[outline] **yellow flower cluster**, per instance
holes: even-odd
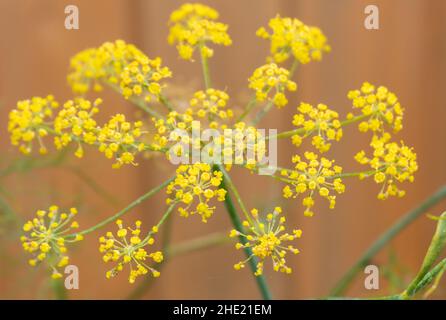
[[[227,33],[228,25],[216,21],[219,16],[217,11],[207,6],[199,4],[192,4],[186,3],[172,13],[169,20],[170,30],[168,41],[171,45],[176,44],[180,57],[186,60],[191,60],[195,49],[198,48],[204,57],[213,57],[213,50],[207,44],[210,42],[219,45],[229,46],[233,42]]]
[[[75,153],[77,157],[81,158],[84,154],[81,142],[82,143],[93,144],[97,141],[96,133],[97,129],[97,123],[92,117],[99,112],[98,106],[102,103],[102,99],[96,99],[94,103],[82,98],[78,98],[74,100],[70,100],[63,104],[63,108],[58,113],[54,120],[54,130],[57,135],[54,138],[54,142],[57,149],[61,149],[74,140],[78,143],[78,147]]]
[[[372,131],[374,134],[379,133],[383,134],[385,131],[384,125],[388,125],[393,129],[395,133],[402,129],[403,108],[401,106],[396,95],[383,86],[376,87],[368,82],[364,82],[360,90],[353,90],[348,93],[348,98],[353,102],[353,107],[361,109],[363,116],[367,117],[367,120],[359,123],[358,128],[362,132]],[[353,114],[349,114],[348,118],[352,118]]]
[[[138,276],[145,275],[150,271],[153,277],[160,277],[160,272],[147,265],[146,260],[151,259],[157,263],[163,262],[163,255],[161,251],[157,251],[149,254],[144,247],[154,244],[155,240],[151,235],[158,231],[157,226],[153,227],[150,233],[143,239],[140,236],[141,221],[136,221],[134,230],[129,227],[124,229],[122,220],[117,220],[118,230],[115,237],[112,232],[107,232],[105,236],[100,237],[99,241],[100,243],[99,250],[103,255],[103,262],[114,262],[118,264],[106,273],[106,278],[109,279],[116,276],[126,265],[130,265],[130,273],[128,279],[129,283],[133,284]]]
[[[372,159],[367,157],[364,151],[357,152],[355,159],[362,164],[368,164],[374,170],[370,174],[374,176],[375,182],[383,185],[378,195],[378,199],[386,199],[390,196],[397,196],[401,197],[405,195],[405,191],[397,189],[396,182],[413,181],[414,177],[413,175],[418,169],[417,158],[415,153],[412,148],[405,146],[403,142],[400,144],[393,142],[389,142],[390,138],[390,134],[386,133],[381,137],[375,136],[370,144],[374,150]],[[360,177],[366,177],[364,175]]]
[[[93,117],[100,111],[98,107],[102,102],[101,98],[92,102],[83,98],[78,98],[65,102],[61,108],[51,95],[46,98],[34,97],[29,100],[19,101],[16,108],[10,112],[8,129],[10,130],[12,145],[19,145],[21,151],[27,154],[31,152],[33,139],[39,140],[41,154],[47,152],[42,138],[48,135],[54,135],[54,143],[57,149],[61,149],[67,146],[72,142],[76,142],[78,145],[75,155],[80,158],[84,156],[83,144],[97,146],[100,152],[104,153],[107,158],[115,158],[116,162],[113,167],[118,168],[125,164],[135,164],[134,159],[136,154],[143,151],[148,147],[140,140],[145,132],[141,130],[143,123],[139,121],[132,123],[127,121],[123,114],[114,115],[104,126],[99,126]],[[57,114],[54,113],[59,108]]]
[[[160,81],[171,76],[170,70],[166,67],[161,67],[161,58],[150,59],[132,44],[128,44],[122,40],[117,40],[114,42],[106,42],[98,48],[91,48],[80,52],[71,59],[70,70],[67,79],[74,93],[83,94],[89,91],[92,85],[95,91],[100,91],[103,83],[118,88],[120,85],[123,96],[127,99],[134,95],[139,96],[144,95],[144,100],[149,101],[153,95],[158,98],[161,92],[162,86]]]
[[[152,146],[157,150],[165,150],[170,149],[176,156],[189,155],[189,146],[190,140],[189,133],[191,132],[194,119],[192,109],[188,108],[183,114],[176,111],[173,111],[168,114],[166,119],[160,119],[152,118],[156,131],[153,140]],[[166,154],[168,158],[170,158],[170,154],[168,151]]]
[[[336,176],[342,172],[342,168],[334,164],[334,160],[329,160],[323,157],[319,161],[317,155],[312,152],[305,152],[304,156],[307,161],[303,160],[298,156],[294,156],[292,160],[295,165],[295,170],[282,170],[281,174],[289,185],[285,186],[283,190],[283,194],[285,198],[295,198],[300,194],[308,193],[303,200],[303,206],[306,207],[304,215],[309,216],[313,216],[314,212],[310,209],[314,206],[314,200],[313,198],[316,192],[322,197],[328,200],[330,209],[334,208],[337,196],[330,194],[330,190],[340,194],[345,191],[345,186],[342,182],[342,179]]]
[[[220,119],[227,119],[233,117],[233,109],[227,109],[225,110],[229,97],[227,93],[223,91],[210,88],[205,91],[199,91],[195,93],[193,98],[190,101],[190,106],[195,110],[195,114],[200,118],[208,117],[210,121],[213,121],[216,117]]]
[[[292,273],[292,269],[286,265],[285,257],[288,251],[298,255],[299,250],[291,245],[287,245],[286,242],[294,240],[301,237],[302,230],[293,230],[291,234],[285,232],[285,217],[281,216],[283,210],[277,206],[272,213],[268,213],[264,219],[259,219],[258,209],[251,209],[252,218],[248,221],[243,222],[246,231],[242,232],[235,230],[231,230],[230,237],[241,237],[242,241],[236,244],[236,249],[247,248],[251,248],[253,254],[245,260],[234,265],[235,270],[239,270],[244,267],[247,262],[255,257],[259,259],[254,275],[259,276],[263,274],[264,264],[265,259],[271,258],[274,271],[288,274]]]
[[[224,163],[227,164],[245,164],[245,167],[251,170],[255,169],[258,165],[262,163],[266,154],[266,140],[263,134],[253,126],[249,126],[244,122],[239,122],[234,125],[232,137],[225,137],[224,146],[222,149],[224,157],[230,157],[231,160],[225,159]],[[231,142],[227,140],[231,138]]]
[[[264,27],[258,29],[257,34],[260,37],[271,41],[270,50],[272,57],[269,59],[279,63],[286,61],[291,55],[302,64],[308,63],[312,60],[318,61],[322,59],[322,54],[331,50],[330,46],[326,43],[327,39],[319,28],[306,25],[298,19],[284,18],[277,16],[269,21],[269,26],[273,32],[269,33]]]
[[[32,150],[32,144],[34,139],[38,140],[40,144],[40,153],[45,153],[48,152],[42,142],[42,137],[47,136],[50,129],[45,126],[47,120],[53,118],[54,109],[58,109],[59,105],[55,100],[53,96],[49,95],[44,98],[38,97],[34,97],[31,99],[19,101],[17,104],[17,108],[12,110],[9,114],[8,132],[9,132],[12,145],[19,146],[19,149],[25,154],[29,154]]]
[[[145,151],[146,145],[138,140],[143,133],[141,130],[143,123],[139,121],[133,123],[126,121],[125,115],[121,114],[117,114],[110,119],[109,122],[99,129],[97,135],[97,140],[99,144],[99,151],[104,153],[108,159],[115,158],[117,162],[113,164],[113,168],[119,168],[124,164],[130,164],[137,165],[134,161],[136,153]]]
[[[297,85],[294,81],[290,80],[290,74],[287,69],[279,67],[274,63],[269,63],[256,69],[253,74],[249,79],[249,88],[253,89],[256,93],[256,98],[258,101],[262,101],[266,100],[273,90],[272,102],[279,108],[285,106],[288,102],[288,101],[284,93],[285,89],[289,91],[294,91],[297,89]]]
[[[106,42],[98,48],[91,48],[81,51],[72,58],[70,62],[70,70],[67,79],[74,93],[83,94],[89,91],[92,86],[95,91],[100,91],[102,88],[100,81],[117,85],[119,84],[120,75],[129,63],[137,59],[147,58],[141,51],[132,44],[128,44],[122,40],[117,40],[114,42]]]
[[[321,152],[325,152],[329,150],[331,146],[330,141],[339,141],[342,137],[343,132],[341,126],[338,113],[330,109],[324,104],[318,104],[316,108],[309,104],[305,103],[301,103],[297,109],[299,113],[294,115],[293,120],[293,125],[304,130],[304,134],[296,134],[292,136],[292,143],[299,147],[304,138],[309,136],[316,132],[312,139],[312,144]]]
[[[225,201],[226,190],[222,188],[218,188],[222,182],[223,176],[221,172],[217,171],[212,171],[210,164],[200,163],[196,163],[191,165],[181,165],[177,168],[175,179],[167,186],[166,193],[173,196],[165,201],[169,204],[176,202],[180,202],[183,206],[178,208],[178,212],[184,217],[195,214],[200,215],[203,222],[206,222],[211,217],[215,210],[215,206],[210,206],[209,203],[214,197],[219,201]]]
[[[157,58],[152,60],[145,56],[139,57],[128,65],[121,74],[121,81],[120,85],[124,98],[128,99],[132,96],[143,96],[145,101],[148,102],[152,100],[152,97],[158,98],[160,96],[162,87],[160,81],[163,79],[171,77],[172,74],[168,67],[161,67],[161,58]]]
[[[63,268],[68,264],[69,258],[66,254],[67,250],[66,243],[79,241],[83,239],[82,234],[77,234],[72,237],[66,233],[71,230],[79,228],[79,224],[75,221],[71,221],[73,217],[77,214],[77,208],[71,208],[68,213],[63,212],[59,214],[59,208],[54,205],[47,210],[37,210],[35,218],[26,222],[23,227],[24,234],[21,239],[24,250],[32,254],[33,258],[28,261],[31,266],[35,266],[46,259],[52,270],[52,278],[57,279],[63,277],[58,268]]]

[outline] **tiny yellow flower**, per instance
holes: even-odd
[[[402,129],[402,122],[404,109],[400,104],[396,95],[383,86],[376,87],[368,82],[364,82],[360,90],[353,90],[348,93],[348,97],[352,102],[353,108],[361,110],[363,116],[367,117],[367,119],[359,123],[358,128],[362,132],[372,131],[374,134],[379,133],[383,134],[385,131],[385,125],[389,126],[396,133]]]
[[[390,196],[396,196],[401,197],[405,195],[405,191],[399,189],[396,184],[397,182],[401,183],[407,181],[411,182],[414,181],[414,174],[418,169],[417,157],[413,149],[407,146],[402,142],[399,144],[394,142],[390,142],[390,134],[384,133],[383,137],[374,136],[371,143],[373,150],[373,158],[368,158],[365,152],[361,151],[356,154],[355,159],[361,164],[368,164],[373,170],[368,174],[364,174],[363,177],[373,175],[375,182],[382,185],[381,189],[378,195],[378,199],[386,199]]]
[[[199,91],[195,93],[193,98],[190,101],[190,105],[192,109],[198,118],[203,118],[207,117],[211,121],[215,120],[215,118],[222,119],[227,119],[233,117],[233,110],[225,108],[227,104],[229,97],[227,93],[223,91],[218,90],[210,88],[205,91]]]
[[[312,142],[313,146],[317,148],[321,152],[325,152],[329,150],[331,146],[330,141],[339,141],[342,137],[343,133],[339,119],[338,113],[329,109],[325,104],[318,104],[316,108],[306,103],[301,103],[297,109],[299,113],[294,115],[292,124],[298,128],[296,129],[304,129],[303,133],[292,136],[292,143],[299,147],[302,142],[303,138],[313,135]]]
[[[331,191],[341,194],[346,190],[341,178],[337,177],[342,171],[342,167],[334,165],[334,160],[329,160],[323,157],[319,159],[315,153],[311,152],[305,152],[304,156],[307,161],[303,160],[298,155],[294,156],[292,160],[295,165],[295,170],[281,170],[281,174],[288,185],[283,188],[283,196],[286,198],[295,198],[301,194],[306,194],[302,201],[303,206],[306,208],[304,212],[305,216],[313,216],[314,196],[318,194],[329,201],[329,208],[333,209],[336,202],[336,196],[332,195]]]
[[[126,65],[120,76],[121,81],[120,85],[124,98],[128,99],[133,96],[140,96],[147,102],[151,101],[152,97],[159,98],[163,85],[159,82],[163,79],[171,77],[172,73],[167,67],[161,67],[161,58],[157,58],[152,60],[144,56],[140,57],[136,57],[136,60]]]
[[[149,272],[155,277],[159,277],[160,273],[156,270],[148,265],[146,260],[151,259],[157,263],[163,262],[163,256],[162,252],[158,251],[152,253],[148,253],[145,247],[154,243],[151,231],[145,238],[140,238],[141,228],[141,221],[136,221],[134,229],[130,228],[124,228],[122,220],[117,220],[116,223],[119,228],[115,237],[112,232],[107,232],[106,235],[99,238],[100,245],[99,250],[103,255],[103,262],[116,262],[116,266],[106,272],[106,278],[109,279],[116,276],[126,265],[130,265],[130,271],[128,279],[129,283],[133,284],[138,276],[145,275]]]
[[[102,84],[109,84],[114,86],[119,85],[122,71],[132,62],[136,60],[140,61],[148,58],[137,48],[133,44],[128,44],[122,40],[117,40],[114,42],[106,42],[98,48],[91,48],[80,52],[73,57],[70,62],[70,70],[67,78],[73,92],[79,94],[83,94],[87,92],[92,88],[96,91],[102,90]]]
[[[34,97],[28,100],[18,101],[16,109],[13,109],[9,114],[8,132],[9,132],[12,145],[19,147],[20,151],[26,154],[31,153],[34,139],[38,141],[40,145],[40,149],[41,153],[46,153],[46,148],[43,144],[42,138],[48,135],[50,129],[44,124],[48,121],[51,121],[55,111],[59,106],[58,102],[54,100],[55,99],[51,94],[44,98],[38,97]]]
[[[271,57],[268,59],[278,63],[285,62],[291,55],[302,64],[308,63],[312,60],[317,61],[321,60],[323,52],[330,52],[331,48],[327,43],[327,39],[319,28],[306,25],[298,19],[292,18],[283,18],[278,15],[269,21],[270,33],[263,27],[257,30],[257,36],[271,41],[270,46]]]
[[[70,222],[77,212],[76,208],[71,208],[69,213],[64,212],[60,213],[60,209],[53,205],[47,210],[37,210],[35,218],[26,222],[23,227],[25,234],[21,238],[22,246],[25,251],[30,253],[33,257],[28,261],[30,266],[34,266],[46,260],[52,271],[52,278],[57,279],[62,277],[59,268],[65,267],[69,262],[69,258],[66,254],[66,243],[70,243],[79,241],[83,239],[80,234],[76,234],[74,238],[67,233],[72,229],[76,229],[80,225],[75,221]]]
[[[213,56],[213,50],[207,45],[210,43],[227,46],[231,45],[232,41],[230,37],[227,33],[228,25],[216,21],[219,15],[217,11],[207,6],[199,4],[192,4],[186,3],[172,13],[169,20],[170,29],[168,41],[171,45],[176,44],[180,57],[186,60],[192,60],[193,52],[198,48],[202,56],[208,58]]]
[[[253,74],[249,79],[249,87],[255,91],[257,100],[262,102],[268,98],[271,99],[276,106],[280,108],[286,105],[288,101],[284,93],[286,90],[291,91],[295,91],[297,87],[296,83],[290,80],[290,74],[288,70],[280,67],[273,63],[269,63],[256,69]]]
[[[181,165],[177,168],[175,180],[168,185],[166,191],[167,195],[172,195],[172,198],[167,199],[167,203],[177,202],[182,205],[177,209],[181,216],[185,217],[196,214],[200,215],[203,222],[206,222],[211,217],[215,210],[215,206],[210,206],[209,202],[215,198],[219,201],[224,201],[226,192],[223,188],[218,188],[222,182],[223,176],[221,172],[217,171],[212,171],[211,165],[202,163],[197,163],[190,165]]]
[[[263,219],[260,219],[256,211],[252,214],[251,221],[245,221],[244,224],[246,231],[231,230],[230,237],[240,237],[245,240],[236,244],[236,249],[248,248],[252,248],[252,255],[245,260],[234,265],[235,270],[239,270],[244,267],[247,262],[255,256],[259,259],[255,273],[256,277],[262,275],[264,266],[264,259],[271,258],[274,271],[288,274],[292,273],[292,269],[286,265],[285,257],[288,251],[298,255],[299,250],[291,245],[287,245],[286,242],[294,240],[301,237],[302,230],[293,230],[291,234],[285,232],[285,217],[281,216],[283,210],[277,206],[272,213],[268,213]]]

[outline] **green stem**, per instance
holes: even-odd
[[[400,232],[417,218],[429,209],[434,206],[442,200],[446,198],[446,185],[444,185],[435,193],[428,198],[417,207],[410,211],[396,222],[396,223],[381,235],[367,250],[340,280],[332,290],[330,296],[338,296],[344,293],[356,275],[382,248]]]
[[[249,101],[245,108],[244,109],[243,113],[237,118],[236,123],[239,122],[243,121],[243,120],[252,110],[256,105],[257,101],[257,99],[255,95],[249,100]]]
[[[217,170],[219,170],[223,174],[225,182],[226,185],[233,194],[237,201],[241,209],[247,220],[251,223],[252,221],[251,217],[247,209],[242,200],[240,195],[231,178],[223,166],[219,165],[221,166],[216,166]]]
[[[295,58],[291,66],[289,73],[289,78],[291,79],[293,76],[299,65],[299,61],[296,59]]]
[[[229,215],[232,223],[235,229],[240,232],[243,232],[243,228],[242,223],[237,213],[233,202],[228,191],[225,198],[225,205]],[[271,292],[269,291],[268,286],[263,275],[258,275],[260,276],[255,276],[256,282],[262,296],[264,300],[271,300],[272,298]],[[255,273],[257,268],[257,258],[253,254],[251,248],[245,246],[244,250],[245,254],[248,258],[252,256],[252,258],[248,260],[248,263],[252,272]],[[224,178],[222,182],[221,187],[226,190],[230,189],[234,192],[235,188],[228,188],[226,184],[228,183],[226,171],[220,166],[215,166],[215,168],[223,172]],[[239,240],[242,244],[246,244],[247,240],[240,235]],[[243,211],[244,206],[240,200],[239,202],[240,203]],[[238,199],[239,200],[238,192],[236,192]]]
[[[155,194],[169,184],[173,179],[172,177],[158,186],[152,189],[134,201],[126,207],[114,215],[89,228],[77,233],[68,236],[74,236],[78,234],[84,235],[92,232],[108,224],[109,223],[114,221],[146,200]]]
[[[205,86],[206,89],[211,88],[212,84],[211,83],[210,71],[209,70],[208,58],[204,56],[200,45],[200,54],[202,67],[203,75]]]
[[[261,111],[257,114],[255,118],[252,122],[253,125],[257,125],[263,118],[271,109],[274,105],[274,101],[272,100],[270,100]]]
[[[285,131],[273,136],[265,137],[266,139],[275,138],[286,138],[291,137],[294,135],[298,135],[306,133],[306,130],[303,128],[299,128],[297,129],[292,130],[288,131]],[[368,117],[369,117],[369,115],[365,115],[363,114],[358,116],[347,119],[341,122],[341,126],[345,126],[352,123],[362,120]],[[319,126],[317,126],[312,130],[317,130]]]
[[[159,96],[159,101],[170,111],[174,111],[174,108],[170,102],[167,97],[161,94]]]
[[[204,236],[173,246],[167,250],[167,255],[169,258],[180,255],[219,245],[231,242],[232,240],[225,234],[218,232]]]
[[[57,300],[67,300],[67,293],[66,289],[64,285],[64,281],[60,281],[60,279],[54,280],[55,279],[51,279],[51,286],[54,294],[54,298]]]

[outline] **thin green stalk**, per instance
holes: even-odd
[[[109,223],[114,221],[143,202],[149,198],[168,185],[174,178],[170,178],[158,186],[152,189],[134,201],[126,207],[114,215],[89,228],[82,231],[73,235],[79,234],[84,235],[92,232],[108,224]]]
[[[295,58],[292,64],[289,72],[290,72],[289,78],[291,79],[293,76],[299,65],[299,61],[296,59]]]
[[[442,252],[446,244],[446,212],[444,212],[438,221],[436,231],[433,237],[420,269],[417,275],[409,285],[408,287],[402,295],[404,297],[410,297],[414,295],[417,291],[421,290],[420,284],[432,268],[432,267]],[[430,281],[432,280],[430,277]]]
[[[208,58],[204,56],[203,51],[200,46],[200,53],[202,68],[205,87],[207,89],[212,87],[210,73],[209,69]]]
[[[223,172],[224,178],[221,185],[222,188],[228,191],[225,198],[225,205],[229,215],[232,223],[235,229],[240,232],[243,232],[243,228],[242,223],[237,213],[233,202],[229,193],[229,189],[234,193],[235,189],[235,195],[239,203],[242,208],[242,210],[246,210],[235,187],[232,184],[232,188],[228,188],[228,176],[225,170],[220,166],[216,166],[215,168]],[[265,279],[263,275],[258,275],[260,276],[255,276],[256,282],[263,299],[268,300],[272,300],[272,295],[269,289]],[[248,260],[248,263],[252,272],[252,273],[256,273],[258,259],[253,255],[251,248],[247,247],[244,247],[245,254],[248,258],[252,256],[252,258]],[[239,235],[239,240],[242,244],[246,244],[247,240],[243,237]]]
[[[54,297],[57,300],[67,300],[67,293],[66,289],[64,285],[64,281],[57,280],[51,279],[50,281],[49,279],[53,291]]]
[[[246,218],[249,222],[253,222],[252,221],[250,214],[249,214],[247,209],[243,202],[239,193],[237,189],[233,183],[232,180],[227,172],[224,168],[224,167],[220,165],[221,166],[216,166],[220,172],[221,171],[224,177],[226,185],[233,194],[237,201],[242,211]]]
[[[294,130],[286,131],[282,132],[276,135],[269,136],[265,137],[265,139],[278,138],[278,139],[283,138],[288,138],[294,136],[292,135],[297,135],[306,133],[306,130],[303,128],[299,128]],[[368,117],[369,117],[369,115],[365,115],[363,114],[358,116],[347,119],[341,122],[341,126],[345,126],[352,123],[362,120]],[[317,130],[319,126],[317,126],[312,130]]]
[[[257,99],[255,95],[249,100],[249,101],[245,108],[244,109],[243,113],[237,118],[236,122],[241,122],[252,110],[256,105],[257,101]]]
[[[257,125],[263,118],[271,109],[274,105],[274,101],[272,100],[270,100],[261,111],[257,114],[255,118],[252,122],[253,125]]]
[[[417,207],[410,211],[400,219],[377,239],[347,272],[331,291],[330,296],[338,296],[343,294],[357,274],[378,252],[407,226],[432,207],[441,201],[446,198],[446,185],[444,185],[436,192],[428,198]]]
[[[174,111],[174,108],[170,102],[167,97],[162,94],[160,94],[159,97],[159,101],[170,111]]]
[[[167,255],[169,258],[187,253],[196,251],[223,244],[228,243],[232,241],[227,235],[219,232],[210,234],[173,246],[167,250]]]

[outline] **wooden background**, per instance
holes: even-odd
[[[285,129],[291,129],[291,117],[299,102],[325,103],[345,115],[351,108],[345,94],[365,81],[388,86],[396,93],[406,110],[403,130],[398,136],[418,152],[420,169],[413,184],[404,184],[407,194],[403,199],[376,200],[377,186],[371,181],[347,180],[347,193],[340,197],[335,210],[328,210],[321,200],[314,218],[305,218],[299,201],[281,200],[281,186],[267,177],[255,177],[244,171],[237,171],[235,179],[249,207],[281,203],[286,209],[290,223],[305,230],[298,246],[303,253],[289,260],[295,271],[291,276],[267,273],[275,298],[310,298],[324,295],[373,240],[399,217],[436,190],[446,181],[445,119],[446,113],[444,94],[446,67],[446,0],[373,0],[304,1],[292,0],[217,0],[203,2],[216,8],[221,14],[221,20],[229,24],[233,43],[232,47],[216,49],[210,65],[215,86],[228,89],[235,105],[243,105],[247,96],[246,82],[253,69],[263,63],[268,50],[267,43],[255,36],[255,31],[277,13],[298,18],[311,25],[319,26],[327,36],[333,49],[320,63],[312,63],[299,69],[297,77],[299,88],[285,109],[271,114],[264,126]],[[10,145],[6,130],[7,114],[19,99],[52,93],[61,101],[72,97],[65,81],[69,58],[79,51],[118,38],[134,43],[151,57],[161,56],[174,73],[173,83],[201,86],[200,65],[179,60],[175,49],[166,45],[168,14],[185,1],[119,0],[72,0],[68,1],[32,0],[0,0],[0,153],[2,165],[21,157]],[[63,207],[81,201],[82,214],[78,217],[82,226],[87,227],[115,212],[169,175],[172,169],[164,160],[141,160],[141,166],[112,171],[110,162],[95,150],[88,150],[85,160],[77,160],[71,155],[69,164],[80,170],[112,196],[112,202],[92,191],[91,187],[65,167],[38,170],[32,173],[11,175],[0,182],[8,192],[8,202],[23,220],[32,216],[35,209],[57,202]],[[231,265],[243,256],[230,246],[222,246],[180,257],[170,262],[144,298],[259,298],[249,271],[234,272]],[[0,232],[0,298],[26,298],[47,297],[48,289],[43,270],[30,271],[13,229]],[[80,267],[80,290],[69,293],[70,298],[124,298],[132,289],[123,275],[111,281],[104,280],[105,267],[97,250],[97,238],[105,229],[93,234],[74,250],[72,262]],[[422,217],[393,241],[390,250],[384,250],[373,262],[381,267],[388,265],[389,252],[395,253],[399,263],[405,266],[405,280],[410,279],[422,260],[434,228],[432,220]],[[176,243],[215,231],[224,231],[231,228],[225,212],[220,208],[206,226],[195,219],[185,220],[175,216],[172,241]],[[350,172],[359,168],[351,158],[357,151],[367,146],[369,135],[359,135],[354,127],[346,129],[344,140],[334,145],[330,154]],[[146,227],[160,218],[164,196],[159,196],[139,207],[127,217],[127,222],[141,216]],[[106,92],[104,96],[103,119],[117,111],[132,114],[133,109],[115,94]],[[364,7],[372,2],[380,8],[380,31],[368,31],[363,28]],[[80,31],[64,30],[64,7],[69,4],[78,5],[80,12]],[[282,144],[278,161],[285,165],[297,150],[289,144]],[[370,294],[362,286],[362,274],[349,295],[366,296]],[[445,297],[444,280],[437,297]],[[444,208],[444,203],[430,213],[439,214]],[[383,288],[373,294],[387,293],[384,283]]]

